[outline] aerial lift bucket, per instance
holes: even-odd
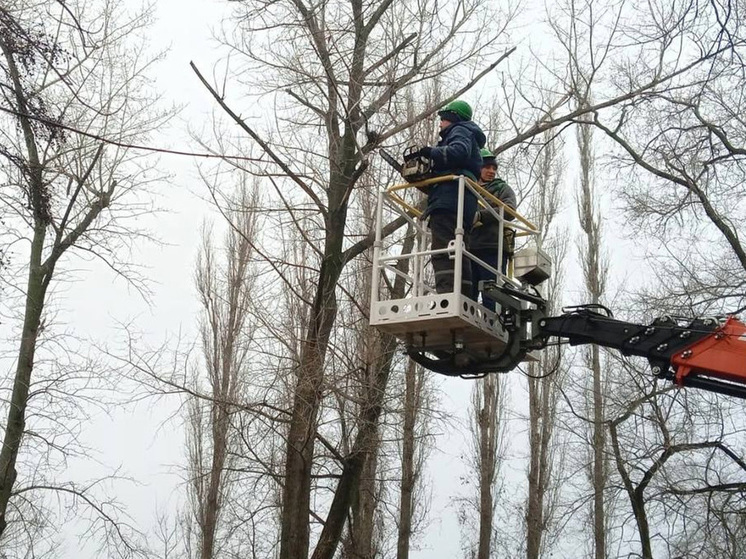
[[[476,262],[493,272],[499,282],[505,283],[518,291],[526,288],[526,278],[548,278],[550,264],[545,254],[532,247],[531,254],[516,254],[517,272],[520,276],[511,277],[490,266],[469,252],[464,242],[463,206],[466,189],[473,191],[482,206],[489,209],[499,221],[500,229],[497,263],[502,261],[502,227],[511,226],[519,236],[534,238],[540,233],[536,227],[468,177],[450,175],[392,187],[379,193],[376,214],[376,236],[373,256],[370,325],[393,335],[404,343],[408,353],[427,367],[443,374],[468,375],[469,371],[484,372],[484,364],[495,362],[504,354],[510,342],[511,333],[504,323],[502,308],[493,312],[461,292],[436,293],[429,267],[430,258],[435,254],[446,252],[454,262],[454,286],[461,286],[463,259],[469,264]],[[442,181],[458,181],[458,214],[455,238],[446,249],[434,250],[429,248],[429,231],[414,203],[408,203],[405,198],[408,189],[423,190]],[[397,242],[386,246],[382,231],[387,221],[398,213],[411,224],[416,236],[412,251],[404,253]],[[405,297],[397,299],[386,297],[382,284],[386,281],[390,283],[397,274],[405,280]],[[504,218],[506,211],[515,215],[514,223],[507,224]],[[403,260],[407,260],[406,273],[396,265]]]

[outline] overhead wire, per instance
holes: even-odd
[[[238,155],[228,155],[205,152],[197,152],[185,150],[180,150],[137,144],[133,144],[111,139],[64,124],[41,116],[29,114],[14,110],[6,107],[0,106],[0,111],[19,117],[26,118],[42,123],[48,126],[63,130],[99,141],[106,144],[128,149],[173,155],[203,158],[239,160],[257,162],[263,160],[253,157]]]
[[[93,139],[109,145],[123,148],[162,154],[202,158],[207,159],[226,159],[256,162],[262,160],[254,157],[238,155],[230,155],[172,149],[146,145],[129,143],[111,139],[94,133],[84,131],[69,125],[64,124],[45,117],[25,113],[6,107],[0,106],[0,111],[5,113],[39,122],[48,126]],[[677,325],[669,328],[674,329],[678,328],[688,330],[697,333],[708,333],[712,331],[700,330]],[[611,322],[615,320],[599,315],[595,319],[602,321],[607,321]],[[746,310],[745,305],[729,315],[734,316]],[[733,334],[724,334],[728,336],[740,337]],[[559,345],[563,342],[559,341],[555,344]],[[638,325],[643,327],[646,325]]]

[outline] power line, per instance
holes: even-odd
[[[70,132],[99,141],[103,143],[123,148],[144,151],[174,155],[204,158],[227,159],[250,161],[260,161],[259,159],[247,156],[231,155],[224,155],[202,152],[195,152],[183,150],[176,150],[128,143],[110,139],[63,124],[44,117],[23,113],[9,108],[0,106],[0,111],[14,115],[14,116],[26,118],[40,122],[48,126],[56,128]]]

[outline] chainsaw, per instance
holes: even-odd
[[[418,155],[413,155],[420,149],[415,146],[410,146],[404,150],[404,164],[399,163],[395,157],[382,148],[379,151],[384,160],[396,170],[407,182],[412,183],[428,179],[434,177],[433,165],[431,159]]]

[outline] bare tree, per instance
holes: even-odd
[[[525,516],[526,542],[526,555],[528,559],[538,559],[550,548],[552,527],[554,522],[563,456],[558,449],[557,437],[558,405],[567,366],[563,361],[563,349],[559,346],[553,346],[543,351],[539,359],[528,364],[529,444],[528,480]],[[550,301],[549,312],[557,312],[559,305],[564,273],[562,264],[566,255],[566,231],[557,228],[555,220],[560,209],[561,187],[564,174],[565,161],[561,153],[564,142],[545,132],[545,145],[539,156],[536,188],[533,194],[531,214],[536,216],[536,222],[542,232],[537,244],[550,255],[554,264],[553,275],[546,286],[542,286],[545,297]]]
[[[417,388],[417,381],[422,379],[422,370],[410,359],[405,374],[405,393],[403,409],[402,452],[401,468],[400,499],[397,545],[397,559],[407,559],[409,555],[412,530],[412,523],[416,477],[415,466],[415,428],[417,416],[419,392]]]
[[[229,229],[226,240],[224,263],[213,245],[209,231],[205,230],[203,246],[197,263],[196,282],[203,311],[201,323],[201,341],[205,375],[197,375],[195,390],[210,398],[192,398],[188,408],[188,445],[191,506],[196,525],[200,559],[211,559],[218,555],[217,551],[228,544],[227,538],[216,539],[222,524],[221,517],[225,516],[225,501],[230,492],[234,476],[230,473],[235,462],[237,435],[233,416],[240,410],[235,404],[241,401],[248,366],[247,362],[252,340],[252,326],[249,321],[255,280],[252,267],[252,244],[257,236],[257,202],[256,187],[248,187],[245,182],[240,185],[231,221],[235,228]],[[206,381],[206,389],[201,388],[203,376]]]
[[[364,257],[351,262],[341,284],[352,305],[341,305],[337,320],[339,330],[330,354],[331,365],[338,363],[346,379],[328,381],[336,387],[340,408],[348,408],[348,413],[341,418],[343,457],[351,457],[353,448],[358,447],[357,453],[366,452],[358,486],[353,490],[344,557],[367,558],[385,556],[385,507],[396,507],[384,499],[393,498],[393,491],[385,491],[384,487],[395,479],[399,482],[399,500],[396,520],[396,554],[407,557],[422,513],[421,476],[427,443],[426,428],[431,411],[428,407],[430,400],[426,373],[412,363],[405,364],[388,349],[397,347],[393,338],[375,332],[367,323],[371,280],[370,253],[365,253]],[[361,235],[368,236],[373,231],[375,211],[375,187],[365,188],[372,178],[365,176],[360,180],[365,189],[359,196],[360,205],[350,210],[361,214],[353,221],[360,224]],[[366,407],[380,408],[379,415],[387,414],[394,425],[384,432],[378,421],[366,420]],[[411,250],[415,238],[409,226],[401,241],[389,240],[395,245],[400,243],[405,250]],[[404,283],[399,279],[391,286],[384,287],[387,296],[403,296]],[[392,388],[386,379],[393,370],[402,370],[404,381],[401,390],[398,381]],[[349,343],[341,344],[342,332],[355,333]],[[354,387],[349,393],[341,391],[350,381]],[[367,439],[372,447],[365,449],[360,444]],[[406,263],[402,262],[399,269],[405,269]]]
[[[630,81],[652,71],[682,69],[669,86],[649,91],[635,102],[593,114],[593,123],[619,148],[612,160],[622,180],[621,197],[626,203],[633,237],[652,240],[646,246],[647,266],[655,280],[643,288],[637,297],[637,305],[647,317],[653,312],[688,316],[735,310],[742,306],[746,258],[736,227],[746,214],[740,201],[743,183],[742,148],[745,128],[742,118],[731,118],[742,109],[741,89],[743,82],[743,14],[731,13],[727,4],[715,2],[689,9],[672,1],[635,6],[643,14],[656,14],[650,27],[627,22],[621,26],[626,36],[639,45],[660,43],[657,53],[641,47],[639,58],[622,72]],[[723,556],[740,552],[726,534],[737,532],[741,525],[729,491],[718,483],[700,480],[700,471],[738,483],[740,454],[729,449],[743,427],[729,415],[730,407],[725,397],[715,407],[705,395],[687,395],[683,403],[667,394],[657,394],[640,382],[640,392],[625,391],[629,400],[616,402],[614,417],[610,423],[616,469],[629,500],[643,557],[657,556],[656,533],[669,533],[666,546],[672,555],[695,556],[710,553],[709,538]],[[649,433],[647,446],[640,441],[641,433]],[[622,372],[626,380],[633,377],[628,366]],[[712,523],[713,531],[694,528]],[[688,481],[699,489],[681,489]],[[704,56],[708,59],[705,65],[693,63]],[[698,500],[694,495],[706,495],[707,499]]]
[[[350,264],[341,282],[346,296],[341,305],[337,320],[340,329],[330,355],[330,376],[339,375],[329,381],[335,388],[334,394],[339,406],[340,422],[340,449],[344,461],[355,453],[362,456],[357,486],[352,488],[349,516],[342,552],[343,559],[372,559],[383,555],[382,515],[383,487],[387,480],[381,470],[381,460],[387,452],[379,422],[366,419],[368,406],[380,401],[382,415],[384,406],[390,407],[392,396],[387,388],[388,382],[382,386],[378,384],[400,360],[390,353],[382,360],[383,337],[368,325],[367,316],[371,290],[371,255],[366,254]],[[359,207],[352,208],[354,228],[360,236],[368,236],[375,226],[376,188],[368,183],[372,178],[364,175],[361,179],[362,189]],[[370,446],[362,447],[364,441]]]
[[[422,520],[427,511],[423,473],[427,457],[431,448],[429,441],[430,425],[435,416],[432,409],[433,397],[429,373],[409,359],[404,374],[404,391],[400,415],[401,428],[396,430],[401,433],[401,447],[399,495],[399,505],[397,522],[396,559],[405,559],[409,557],[418,531],[422,529]]]
[[[85,394],[98,377],[80,360],[76,363],[72,352],[54,355],[42,343],[55,338],[50,300],[55,284],[65,277],[72,254],[97,257],[140,290],[144,285],[126,264],[127,251],[141,233],[126,221],[150,206],[137,192],[145,193],[148,184],[143,167],[123,145],[139,140],[164,120],[151,108],[155,98],[146,82],[150,61],[132,41],[146,26],[149,14],[126,15],[110,1],[91,3],[65,2],[14,2],[0,7],[0,67],[4,125],[0,127],[0,154],[5,162],[0,196],[6,228],[0,234],[6,242],[29,247],[23,258],[3,280],[21,294],[13,297],[21,314],[14,374],[7,387],[10,392],[0,457],[0,536],[6,541],[22,532],[11,529],[25,506],[39,506],[46,491],[74,510],[81,505],[94,511],[102,526],[90,529],[105,550],[110,543],[126,554],[139,553],[139,546],[130,539],[115,507],[109,513],[95,495],[97,484],[86,487],[54,479],[51,454],[60,453],[62,463],[77,441],[76,415],[83,410],[74,403],[82,398],[89,404],[102,400]],[[105,138],[112,145],[92,138]],[[85,135],[69,131],[82,130]]]
[[[700,408],[704,421],[691,422],[692,406],[705,404],[698,397],[688,398],[676,394],[676,389],[651,387],[636,398],[629,398],[625,407],[618,409],[608,423],[614,461],[633,516],[641,557],[650,558],[660,555],[660,550],[676,548],[682,556],[715,556],[709,542],[722,547],[716,548],[726,553],[720,556],[735,556],[743,550],[742,544],[722,537],[731,529],[740,530],[743,503],[732,502],[732,497],[746,490],[746,464],[732,445],[738,438],[722,432],[721,413],[715,408],[723,405],[710,396],[708,405]],[[697,527],[708,524],[711,528],[703,531]],[[697,541],[695,534],[706,539]]]
[[[504,457],[504,442],[506,409],[505,382],[500,375],[489,375],[484,379],[476,383],[472,391],[471,414],[471,428],[474,439],[472,443],[475,461],[474,474],[476,481],[476,509],[478,520],[478,536],[473,556],[477,559],[487,559],[494,555],[493,537],[494,523],[494,512],[497,502],[499,483],[499,470]]]
[[[244,34],[235,46],[248,56],[248,63],[275,69],[263,85],[276,91],[279,86],[293,106],[293,114],[279,115],[284,141],[268,143],[223,102],[224,96],[212,89],[214,97],[288,179],[282,186],[299,188],[313,205],[322,226],[323,238],[311,240],[320,263],[297,371],[285,458],[280,558],[307,557],[310,543],[309,517],[315,442],[325,376],[325,361],[337,311],[337,284],[345,264],[372,244],[369,238],[345,248],[347,215],[357,182],[369,165],[369,153],[381,142],[436,111],[442,103],[459,95],[503,60],[494,53],[494,61],[430,106],[422,107],[413,120],[402,120],[396,95],[434,77],[435,68],[442,79],[455,79],[456,69],[479,54],[490,57],[495,51],[494,35],[485,31],[490,18],[486,6],[479,2],[465,2],[436,14],[426,6],[407,3],[375,2],[368,5],[358,2],[312,5],[297,1],[276,3],[241,2],[240,19],[243,28],[261,27],[269,34],[273,48],[263,51]],[[314,556],[319,557],[333,553],[339,539],[353,487],[358,481],[357,462],[349,463],[354,470],[350,486],[344,473],[340,486],[346,489],[337,493]],[[376,121],[383,130],[361,142],[360,135],[371,121]],[[310,141],[322,129],[324,142]]]
[[[708,64],[683,73],[669,87],[646,95],[633,106],[624,105],[611,112],[595,114],[594,123],[619,149],[615,158],[619,171],[627,177],[623,195],[636,231],[665,241],[647,250],[658,263],[654,270],[661,283],[672,288],[659,292],[652,288],[643,295],[648,302],[678,313],[718,311],[726,304],[732,309],[743,305],[743,283],[746,255],[735,225],[744,217],[743,204],[739,203],[743,185],[744,122],[742,118],[743,100],[739,94],[743,81],[743,54],[746,47],[742,14],[729,13],[727,4],[714,2],[689,11],[676,3],[652,5],[667,15],[649,28],[629,27],[633,38],[641,43],[655,36],[676,37],[679,64],[683,66],[695,55],[688,47],[693,46],[708,55]],[[629,71],[638,74],[648,70],[653,61],[652,53],[646,52]]]
[[[580,259],[583,269],[583,277],[589,304],[601,305],[605,292],[607,269],[602,256],[602,246],[603,240],[594,177],[595,159],[593,147],[593,131],[589,124],[579,126],[577,133],[577,140],[580,157],[580,174],[578,204],[577,210],[583,237],[580,243]],[[592,436],[590,474],[593,493],[592,522],[593,526],[594,558],[605,559],[608,555],[607,533],[608,529],[608,514],[605,503],[608,480],[607,452],[605,414],[605,394],[607,385],[602,374],[603,369],[600,348],[594,344],[584,352],[584,368],[589,371],[592,382],[591,394],[592,420]],[[588,103],[588,99],[582,99],[581,103]]]
[[[382,544],[380,530],[381,480],[379,476],[379,457],[383,451],[382,447],[383,443],[380,428],[377,424],[367,438],[369,447],[356,451],[364,453],[364,459],[359,472],[360,479],[352,494],[346,536],[343,542],[342,556],[346,559],[379,557]],[[342,456],[350,456],[358,434],[362,426],[356,426],[363,413],[362,407],[370,401],[370,391],[374,388],[376,378],[382,373],[376,368],[379,364],[376,354],[380,347],[380,342],[375,332],[371,331],[365,322],[358,320],[357,322],[366,338],[359,338],[349,346],[343,346],[349,351],[350,361],[365,364],[353,368],[349,380],[351,387],[341,383],[336,383],[339,400],[342,437],[340,446]],[[368,288],[361,299],[367,299],[369,292],[369,282],[364,281]]]

